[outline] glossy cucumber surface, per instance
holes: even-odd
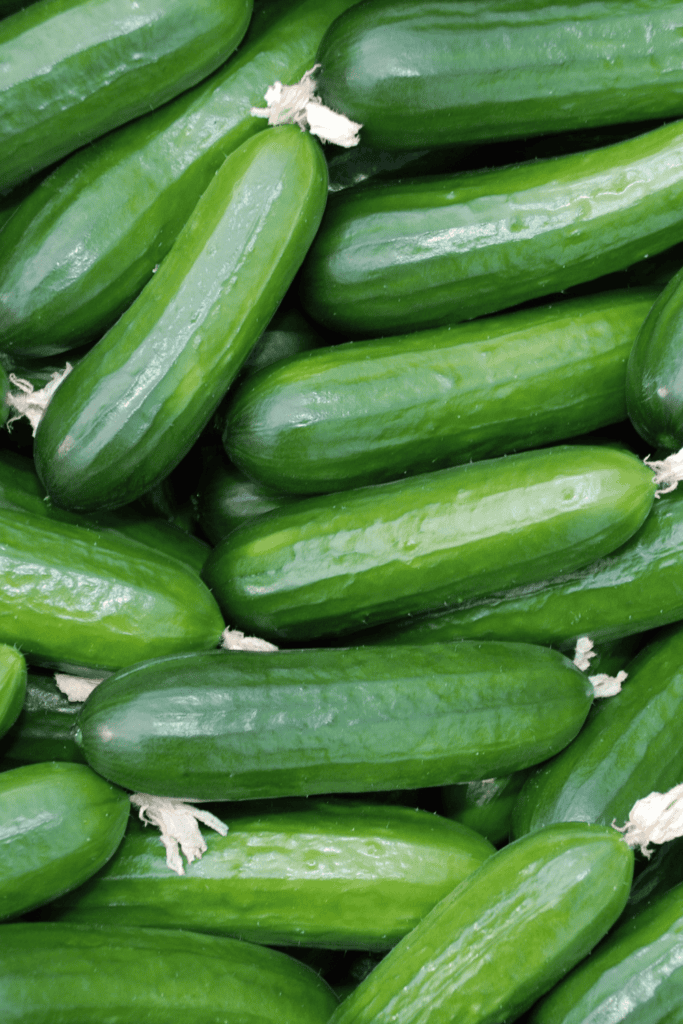
[[[674,0],[604,0],[550,5],[544,0],[430,0],[417,4],[408,0],[364,0],[339,17],[326,32],[318,52],[320,93],[326,104],[363,124],[363,140],[381,148],[436,146],[465,142],[509,139],[656,117],[675,117],[683,114],[683,4]]]
[[[588,953],[612,925],[626,902],[633,871],[633,853],[613,829],[572,823],[545,829],[500,850],[431,911],[413,931],[395,947],[334,1013],[329,1024],[437,1024],[457,1020],[459,1024],[492,1024],[515,1019]]]
[[[26,661],[20,651],[13,647],[5,644],[0,644],[0,737],[7,733],[18,717],[23,705],[26,692],[27,674]]]
[[[257,134],[225,160],[158,272],[131,307],[60,385],[39,425],[35,443],[36,467],[47,492],[56,504],[79,512],[116,507],[135,499],[164,479],[192,447],[287,291],[319,225],[326,198],[326,166],[319,144],[295,125],[285,125]]]
[[[591,685],[572,663],[557,652],[524,644],[461,644],[414,647],[289,650],[256,655],[250,652],[220,651],[155,660],[116,674],[97,686],[80,710],[78,740],[90,765],[103,776],[132,790],[198,800],[240,800],[316,794],[419,788],[507,773],[545,760],[575,737],[588,712],[593,694]]]
[[[0,134],[3,161],[0,170],[0,189],[11,186],[112,129],[168,101],[206,76],[228,58],[246,31],[252,11],[252,0],[204,0],[199,4],[188,4],[186,0],[137,0],[134,4],[124,0],[41,0],[0,21],[0,91],[4,114]]]
[[[27,675],[25,697],[15,723],[0,740],[0,756],[9,768],[24,764],[52,761],[85,763],[85,759],[74,739],[79,704],[71,701],[58,689],[53,675],[42,675],[32,672]]]
[[[490,170],[363,187],[332,196],[320,231],[302,270],[301,295],[305,310],[318,321],[337,332],[366,337],[446,325],[496,311],[585,282],[626,267],[683,239],[683,122],[674,122],[629,140],[595,150]]]
[[[290,641],[345,634],[361,627],[454,605],[512,586],[545,579],[550,568],[558,573],[578,568],[624,543],[644,521],[655,497],[652,472],[630,454],[580,445],[549,448],[427,473],[404,480],[304,499],[288,508],[277,509],[233,531],[209,556],[203,573],[230,624],[255,635]]]
[[[264,92],[277,80],[293,84],[313,65],[318,43],[327,27],[353,0],[295,0],[285,5],[275,1],[259,6],[239,51],[210,78],[162,108],[119,129],[69,157],[19,209],[0,246],[0,349],[33,355],[56,353],[100,337],[133,301],[169,249],[226,156],[267,125],[267,120],[250,115],[251,108],[264,106]]]
[[[473,781],[464,784],[442,787],[442,797],[444,812],[448,818],[474,830],[497,846],[506,844],[510,837],[512,813],[520,790],[530,771],[521,770],[509,776]]]
[[[624,290],[408,335],[332,346],[276,363],[234,390],[227,403],[223,442],[231,461],[262,485],[294,494],[328,492],[377,483],[447,466],[555,443],[626,418],[625,389],[626,363],[639,330],[657,296],[656,290]]]
[[[130,810],[128,794],[106,782],[85,765],[47,762],[12,769],[0,773],[0,919],[12,917],[38,906],[79,885],[101,868],[113,854],[122,839]]]
[[[124,537],[48,520],[44,517],[0,508],[0,568],[3,584],[0,594],[0,641],[17,646],[30,660],[63,668],[86,667],[95,675],[168,653],[212,648],[219,642],[224,623],[215,600],[195,572],[179,562]]]
[[[310,799],[302,802],[288,801],[245,809],[227,807],[220,816],[230,828],[227,836],[207,835],[208,851],[179,878],[169,871],[159,839],[132,817],[127,834],[113,859],[90,881],[46,910],[52,920],[71,922],[171,927],[228,935],[268,945],[377,950],[387,950],[415,926],[434,905],[474,871],[494,852],[494,847],[475,832],[437,815],[405,807]]]
[[[0,1013],[5,1024],[130,1024],[131,1020],[152,1024],[168,1024],[170,1015],[180,1015],[187,1024],[233,1024],[326,1024],[338,1001],[331,990],[310,968],[283,953],[228,938],[197,934],[189,931],[115,927],[94,927],[45,923],[3,925],[0,949]]]

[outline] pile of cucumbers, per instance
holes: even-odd
[[[624,831],[636,801],[683,784],[683,455],[683,190],[683,2],[656,0],[226,0],[0,0],[0,1020],[14,1024],[430,1024],[669,1024],[683,1019],[683,836],[634,850]],[[359,146],[333,145],[306,129],[321,104],[361,125]],[[281,91],[314,80],[315,99]],[[598,696],[605,675],[623,684],[612,697]]]

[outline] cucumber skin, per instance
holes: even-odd
[[[654,290],[632,291],[624,290],[410,335],[337,345],[279,362],[234,391],[228,405],[222,442],[232,462],[263,486],[294,494],[336,491],[381,482],[447,466],[559,442],[627,418],[624,395],[626,363],[639,330],[658,293]]]
[[[28,673],[25,699],[14,724],[0,740],[0,756],[7,767],[16,767],[21,764],[39,763],[49,761],[86,763],[83,754],[73,738],[76,730],[76,722],[79,706],[76,702],[72,702],[57,688],[54,677]]]
[[[626,902],[633,872],[633,853],[613,829],[570,823],[545,829],[500,850],[441,902],[382,961],[333,1014],[328,1024],[436,1024],[457,1019],[458,1024],[492,1024],[516,1018],[587,954],[612,925]]]
[[[293,641],[335,635],[474,599],[510,586],[530,583],[545,577],[551,565],[556,572],[570,571],[620,546],[639,528],[650,510],[655,492],[651,472],[631,455],[596,447],[560,446],[470,464],[369,487],[304,499],[289,508],[275,510],[233,531],[209,556],[202,573],[231,625],[267,639]]]
[[[683,629],[678,626],[671,628],[644,649],[628,666],[628,677],[619,695],[596,702],[579,736],[554,758],[531,774],[523,786],[513,812],[513,835],[518,837],[556,822],[574,820],[608,825],[614,821],[621,826],[626,822],[636,801],[655,791],[666,792],[680,781],[683,771],[683,752],[680,748],[680,722],[683,705]]]
[[[683,238],[683,122],[674,122],[640,136],[596,150],[491,170],[351,189],[331,197],[321,229],[301,271],[301,298],[305,311],[323,325],[350,336],[375,336],[446,325],[490,313],[609,274],[674,245]]]
[[[412,929],[429,910],[495,852],[493,846],[475,832],[433,814],[404,807],[376,806],[359,802],[322,802],[311,798],[303,802],[289,801],[241,810],[230,806],[220,816],[229,826],[228,836],[207,835],[209,850],[179,878],[168,871],[160,841],[131,816],[128,832],[114,857],[95,877],[45,910],[51,921],[184,928],[196,931],[228,935],[267,945],[319,947],[330,949],[387,950]]]
[[[618,927],[580,964],[534,1007],[529,1016],[529,1024],[633,1024],[674,1024],[679,1019],[683,995],[683,972],[680,961],[681,943],[683,939],[683,885],[678,885],[627,923]]]
[[[189,1024],[215,1024],[239,1020],[249,1024],[325,1024],[338,1001],[329,987],[309,968],[283,953],[231,939],[178,930],[108,927],[104,928],[48,923],[4,925],[0,961],[0,1013],[5,1024],[128,1024],[132,1019],[147,1024],[168,1024],[170,1008]]]
[[[84,668],[97,676],[151,657],[182,651],[207,649],[219,643],[224,623],[215,600],[195,572],[180,563],[127,538],[48,520],[44,517],[0,508],[0,570],[4,582],[0,595],[0,642],[17,645],[30,660],[66,670]]]
[[[14,768],[0,773],[0,813],[2,819],[0,845],[0,919],[14,917],[42,904],[81,884],[102,867],[113,854],[121,841],[130,811],[130,802],[126,793],[104,781],[85,765],[52,762]]]
[[[96,0],[42,0],[0,22],[0,66],[5,74],[0,79],[5,117],[0,133],[3,162],[0,172],[0,189],[7,189],[109,131],[161,105],[200,81],[227,59],[243,37],[252,14],[253,0],[206,0],[191,7],[183,0],[139,0],[133,14],[128,4]]]
[[[626,379],[626,400],[629,418],[640,435],[657,448],[669,452],[678,450],[683,444],[683,399],[681,345],[681,336],[683,329],[683,271],[679,271],[672,279],[654,304],[639,332],[629,358]]]
[[[27,681],[27,670],[25,658],[16,648],[0,643],[0,738],[4,736],[17,719],[24,703]]]
[[[588,2],[550,6],[545,0],[449,2],[434,0],[416,5],[408,0],[365,0],[340,16],[325,33],[316,60],[322,65],[318,78],[322,102],[362,124],[364,141],[380,148],[436,146],[465,142],[496,141],[644,119],[674,117],[683,115],[683,46],[680,39],[683,14],[680,2]]]
[[[15,213],[12,225],[5,230],[0,261],[0,350],[35,355],[63,352],[90,339],[95,340],[108,330],[151,278],[154,269],[164,257],[227,155],[267,125],[267,120],[251,116],[250,108],[263,106],[265,90],[277,80],[293,84],[313,65],[317,46],[328,24],[353,0],[293,0],[284,7],[275,1],[256,12],[243,44],[227,64],[206,81],[159,110],[125,126],[69,157]]]
[[[77,740],[89,764],[102,776],[133,790],[188,799],[218,801],[426,787],[508,773],[543,761],[568,744],[583,724],[593,697],[592,687],[568,658],[548,649],[516,644],[460,644],[396,648],[303,649],[274,652],[256,658],[249,652],[218,651],[154,660],[116,674],[97,686],[81,708]]]
[[[283,125],[249,139],[225,160],[155,277],[131,307],[60,385],[37,429],[35,443],[36,469],[51,499],[59,506],[86,512],[121,506],[147,492],[171,472],[193,445],[284,296],[317,230],[326,200],[327,166],[317,141],[294,125]]]

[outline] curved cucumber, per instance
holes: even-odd
[[[104,777],[141,792],[200,800],[228,800],[425,787],[507,773],[545,760],[572,740],[586,717],[593,695],[591,685],[572,663],[557,652],[524,644],[465,644],[406,647],[287,650],[260,655],[220,651],[160,659],[120,672],[99,684],[80,710],[78,740],[90,765]]]
[[[8,1024],[126,1024],[134,1019],[150,1024],[168,1024],[170,1013],[180,1017],[189,1024],[216,1024],[220,1021],[243,1021],[249,1024],[326,1024],[338,1001],[329,987],[307,966],[282,953],[232,939],[183,931],[115,927],[101,928],[65,924],[19,923],[4,926],[0,951],[0,1016]]]
[[[319,233],[304,266],[301,279],[303,308],[315,319],[334,330],[367,337],[446,325],[503,309],[620,270],[683,239],[683,122],[675,122],[629,140],[591,151],[491,170],[364,187],[332,195]]]
[[[391,951],[334,1013],[329,1024],[434,1024],[457,1020],[459,1024],[491,1024],[495,1021],[514,1020],[591,950],[616,920],[627,899],[633,871],[633,854],[614,829],[572,823],[551,827],[508,846],[487,861],[428,914],[416,928]]]
[[[315,139],[292,124],[261,132],[229,156],[215,176],[155,277],[125,314],[58,387],[38,428],[35,443],[36,467],[47,492],[56,504],[80,512],[120,506],[142,495],[169,474],[194,444],[288,289],[318,227],[326,199],[326,168],[322,152]]]
[[[0,571],[4,583],[0,591],[0,642],[17,645],[31,660],[64,668],[85,667],[95,675],[168,653],[213,648],[219,641],[224,624],[215,600],[194,571],[175,560],[115,534],[49,521],[45,517],[0,508]]]
[[[683,11],[680,2],[603,0],[551,5],[545,0],[430,0],[417,4],[408,0],[367,0],[341,15],[325,34],[318,52],[320,93],[326,104],[363,124],[364,141],[383,148],[435,146],[456,143],[509,139],[649,118],[677,117],[683,114],[683,42],[681,38]]]
[[[653,472],[629,454],[598,447],[561,446],[445,469],[399,481],[301,500],[291,507],[278,509],[233,531],[209,556],[203,573],[230,623],[255,635],[292,640],[329,636],[474,599],[510,586],[535,582],[554,572],[570,571],[623,544],[640,526],[651,508],[654,495]]]
[[[495,848],[475,832],[428,812],[393,806],[375,806],[359,802],[323,802],[310,799],[242,810],[230,808],[221,817],[230,826],[227,836],[210,835],[207,852],[180,879],[169,871],[160,841],[132,817],[128,831],[114,858],[93,879],[49,908],[50,919],[71,922],[173,927],[233,936],[263,944],[348,949],[387,950],[412,929],[430,909],[493,854]]]
[[[206,76],[224,62],[243,37],[252,13],[252,0],[205,0],[199,7],[182,0],[138,0],[134,10],[122,0],[40,0],[0,22],[0,91],[4,114],[0,134],[3,162],[0,171],[0,189],[7,188],[114,128],[170,100]]]
[[[658,293],[624,290],[408,335],[337,345],[282,361],[257,375],[231,394],[222,440],[232,462],[264,486],[295,494],[341,490],[561,441],[627,418],[624,396],[626,362],[636,337]]]
[[[14,724],[0,740],[0,755],[9,766],[52,761],[85,763],[85,759],[74,738],[76,730],[76,718],[79,711],[79,703],[71,702],[60,691],[56,685],[54,677],[29,673],[27,677],[25,699]]]
[[[16,721],[21,711],[26,693],[27,675],[26,660],[16,648],[0,643],[0,738],[4,735]]]
[[[130,810],[130,803],[126,793],[104,781],[85,765],[49,762],[16,768],[0,773],[0,919],[15,916],[40,905],[81,884],[102,867],[113,854],[122,839]]]

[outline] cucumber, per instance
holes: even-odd
[[[82,512],[116,507],[138,498],[165,478],[191,449],[285,294],[319,225],[326,198],[326,166],[319,144],[295,125],[283,125],[255,135],[227,158],[152,281],[120,320],[80,362],[55,392],[35,434],[36,469],[51,499],[59,506]]]
[[[102,867],[115,851],[123,836],[130,809],[128,794],[106,782],[85,765],[51,762],[17,767],[0,774],[0,920],[15,916],[36,907],[81,884]]]
[[[0,253],[0,349],[29,355],[52,354],[100,337],[120,316],[152,276],[227,155],[267,125],[267,120],[251,116],[251,108],[264,106],[264,93],[277,80],[294,83],[314,64],[316,49],[327,26],[354,0],[291,0],[286,5],[275,0],[259,7],[239,52],[209,79],[152,114],[131,123],[69,157],[15,213],[11,229],[7,224]]]
[[[224,624],[215,600],[194,571],[175,560],[121,536],[48,520],[45,516],[0,508],[0,570],[4,584],[0,592],[0,642],[16,645],[32,661],[68,670],[86,668],[77,674],[99,675],[162,654],[211,648],[219,642]]]
[[[572,821],[624,825],[635,802],[654,791],[666,792],[683,779],[683,753],[680,742],[680,721],[683,709],[683,628],[677,624],[651,643],[627,666],[628,678],[617,696],[596,702],[585,725],[575,740],[554,758],[531,774],[523,786],[513,811],[513,834],[520,836],[555,822]]]
[[[26,694],[15,723],[0,740],[0,754],[8,768],[23,764],[53,761],[85,763],[85,759],[74,738],[79,704],[71,701],[58,689],[53,676],[39,675],[33,672],[28,674],[26,681]]]
[[[659,498],[641,528],[622,547],[574,572],[549,577],[535,584],[497,593],[483,600],[473,600],[439,614],[401,620],[376,630],[367,630],[353,636],[356,643],[414,644],[421,642],[448,641],[461,638],[511,640],[560,646],[572,645],[581,635],[589,635],[598,650],[603,643],[630,636],[683,619],[683,595],[679,586],[683,565],[683,490]]]
[[[291,641],[345,634],[362,627],[458,604],[511,586],[531,583],[547,577],[548,572],[569,572],[624,543],[644,521],[655,497],[652,471],[629,454],[603,448],[577,445],[543,449],[418,475],[411,478],[303,500],[271,512],[235,530],[212,551],[202,572],[231,625],[262,637]]]
[[[284,360],[258,374],[230,394],[222,440],[230,460],[248,475],[270,489],[299,494],[336,491],[394,479],[424,471],[559,442],[626,418],[625,387],[626,362],[639,330],[658,294],[653,290],[625,290],[492,317],[471,323],[395,337],[337,345]]]
[[[580,964],[534,1007],[528,1018],[529,1024],[658,1024],[673,1024],[680,1019],[683,1002],[683,967],[681,963],[681,948],[683,941],[683,885],[678,885],[626,924],[620,925]]]
[[[529,774],[530,768],[504,777],[473,781],[463,784],[447,786],[442,788],[443,813],[450,819],[476,831],[497,846],[504,845],[510,838],[512,813],[520,790]]]
[[[509,773],[545,760],[570,742],[584,721],[593,697],[592,686],[574,664],[557,652],[527,644],[465,644],[404,647],[286,650],[264,654],[218,651],[153,660],[110,676],[91,693],[80,711],[78,741],[90,766],[104,777],[133,790],[196,800],[237,800],[426,787]]]
[[[27,671],[25,658],[16,648],[0,643],[0,737],[4,736],[17,719],[22,709],[26,693]]]
[[[301,295],[304,308],[315,320],[338,332],[368,337],[445,325],[508,308],[624,268],[683,240],[683,121],[670,123],[638,137],[595,150],[490,170],[361,187],[331,196],[323,223],[302,271]]]
[[[297,308],[283,304],[277,311],[243,365],[238,379],[243,380],[258,371],[282,359],[318,348],[324,344],[322,337]]]
[[[170,927],[228,935],[267,945],[319,947],[331,949],[387,950],[412,929],[434,905],[474,871],[494,852],[494,847],[474,831],[428,812],[393,806],[375,806],[361,802],[326,802],[309,799],[241,809],[229,806],[220,817],[230,826],[227,837],[211,835],[206,853],[180,878],[168,871],[161,841],[132,816],[128,831],[114,858],[90,881],[44,910],[51,920],[76,923]]]
[[[233,1024],[325,1024],[338,1001],[327,984],[311,969],[283,953],[228,938],[171,930],[114,927],[104,928],[48,923],[16,923],[3,926],[0,950],[0,1015],[6,1024],[124,1024],[136,1020],[148,1024],[166,1024],[175,1016],[190,1024]]]
[[[683,115],[683,7],[675,0],[641,0],[637,3],[620,0],[588,0],[551,6],[546,0],[425,0],[364,0],[336,19],[325,34],[316,59],[320,63],[319,90],[325,103],[362,124],[364,141],[380,148],[392,149],[511,139],[650,118],[674,117]]]
[[[126,0],[40,0],[0,21],[0,91],[4,115],[0,128],[0,148],[4,154],[0,175],[0,189],[8,188],[116,127],[164,103],[200,81],[227,59],[245,34],[252,11],[252,0],[205,0],[198,6],[182,0],[137,0],[133,15]]]
[[[633,855],[618,833],[605,827],[572,823],[545,829],[500,850],[432,910],[413,931],[396,946],[333,1014],[329,1024],[435,1024],[452,1020],[462,1024],[490,1024],[514,1020],[586,955],[616,920],[627,899],[633,871]]]

